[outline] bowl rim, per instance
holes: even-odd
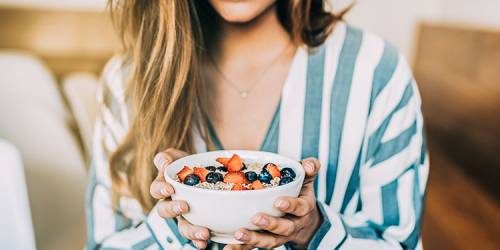
[[[217,150],[213,151],[209,151],[190,155],[180,158],[169,164],[166,168],[164,175],[165,180],[170,184],[174,186],[174,191],[176,187],[191,189],[197,192],[212,193],[222,194],[227,195],[237,195],[242,193],[249,194],[257,194],[267,192],[279,191],[288,187],[294,186],[290,184],[296,184],[300,181],[302,186],[305,176],[305,171],[301,166],[300,162],[279,154],[265,151],[245,150]],[[204,154],[214,154],[221,153],[238,154],[239,151],[246,154],[265,154],[270,155],[274,157],[278,157],[291,162],[295,162],[297,167],[293,168],[296,170],[296,178],[291,182],[284,185],[270,188],[266,188],[257,190],[239,190],[235,191],[231,190],[224,190],[208,189],[191,186],[181,183],[175,180],[168,175],[168,168],[172,165],[181,160],[191,157],[198,156]]]

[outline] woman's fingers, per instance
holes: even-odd
[[[182,157],[187,156],[187,153],[176,149],[170,148],[166,150],[158,153],[157,153],[153,160],[154,165],[156,166],[159,172],[163,172],[163,171],[169,164],[178,159]]]
[[[253,249],[256,247],[254,246],[245,244],[241,244],[239,245],[227,245],[222,249],[225,250],[248,250]]]
[[[207,243],[206,241],[198,240],[192,240],[193,244],[199,249],[205,249],[207,247]]]
[[[177,217],[178,224],[179,230],[182,236],[190,240],[195,240],[199,243],[201,241],[205,242],[205,246],[206,246],[206,242],[209,238],[210,237],[208,229],[203,227],[193,225],[183,218],[181,217]],[[196,245],[199,247],[201,246]]]
[[[175,160],[179,158],[187,155],[188,154],[180,150],[172,149],[168,149],[159,153],[155,156],[153,161],[158,170],[158,174],[153,182],[150,187],[150,195],[156,199],[164,199],[170,197],[175,191],[172,186],[165,181],[164,174],[164,169],[171,163]]]
[[[296,223],[292,220],[284,218],[280,218],[267,215],[268,214],[258,213],[252,219],[252,223],[261,229],[268,231],[275,234],[285,236],[289,236],[296,232],[298,228],[297,227]]]
[[[158,170],[160,172],[162,172],[166,166],[168,166],[172,161],[173,163],[173,158],[168,154],[164,152],[160,152],[156,154],[153,160],[153,162],[155,166]]]
[[[277,199],[275,203],[275,207],[279,209],[279,210],[288,214],[291,214],[299,217],[304,216],[311,212],[315,207],[315,201],[311,199],[310,200],[308,196],[301,196],[297,198],[287,197],[281,197]]]
[[[315,158],[307,158],[301,161],[301,162],[306,174],[306,181],[310,181],[314,179],[319,170],[321,165],[319,161]]]
[[[174,218],[180,215],[189,211],[189,207],[187,203],[184,201],[159,201],[157,205],[157,210],[159,215],[164,218]]]
[[[260,248],[265,248],[270,249],[282,245],[288,241],[288,237],[280,236],[269,233],[253,231],[251,231],[244,229],[240,229],[235,233],[234,237],[238,240],[242,242],[246,245],[248,245]]]
[[[175,192],[174,188],[168,183],[163,180],[155,179],[151,185],[150,188],[150,193],[153,198],[158,199],[158,200],[167,198],[174,194]]]

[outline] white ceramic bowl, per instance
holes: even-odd
[[[274,216],[281,216],[284,214],[274,208],[274,203],[278,197],[284,196],[297,197],[301,189],[305,174],[303,169],[299,162],[277,154],[258,151],[228,150],[226,151],[214,151],[192,155],[179,159],[171,164],[165,171],[165,180],[174,187],[175,193],[172,197],[173,200],[183,200],[188,203],[190,211],[182,216],[191,223],[208,228],[211,232],[211,240],[217,242],[227,244],[237,244],[242,243],[233,238],[234,233],[240,228],[246,228],[252,230],[258,229],[251,222],[252,216],[259,212],[265,213]],[[270,162],[277,164],[281,169],[287,167],[292,168],[296,174],[294,181],[285,185],[276,187],[257,190],[231,191],[225,190],[212,190],[199,188],[186,185],[175,181],[175,175],[185,166],[199,166],[220,165],[214,160],[218,157],[231,157],[234,153],[239,155],[246,162],[256,162],[264,164]]]

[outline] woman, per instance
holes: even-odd
[[[189,153],[225,148],[273,151],[302,161],[307,176],[299,198],[282,197],[274,204],[288,216],[279,218],[257,213],[252,222],[263,230],[253,231],[241,229],[233,236],[246,244],[235,246],[224,246],[225,249],[272,248],[348,249],[399,248],[420,248],[420,229],[423,199],[428,171],[419,95],[409,67],[397,50],[377,37],[341,22],[341,15],[332,14],[324,10],[325,1],[315,0],[265,0],[243,1],[225,0],[159,1],[123,0],[110,2],[126,49],[122,57],[114,59],[106,66],[100,98],[100,116],[96,125],[93,165],[87,198],[88,214],[88,248],[166,249],[224,247],[209,241],[209,230],[186,222],[180,215],[189,211],[189,203],[168,200],[175,191],[161,176],[170,162]]]

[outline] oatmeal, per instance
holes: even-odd
[[[281,168],[273,163],[262,164],[254,162],[244,162],[238,155],[234,154],[231,158],[217,158],[216,162],[221,165],[205,166],[206,167],[198,166],[193,168],[186,166],[177,173],[176,180],[187,185],[194,186],[200,188],[218,190],[254,190],[274,187],[287,184],[293,181],[296,175],[293,169],[289,168]]]

